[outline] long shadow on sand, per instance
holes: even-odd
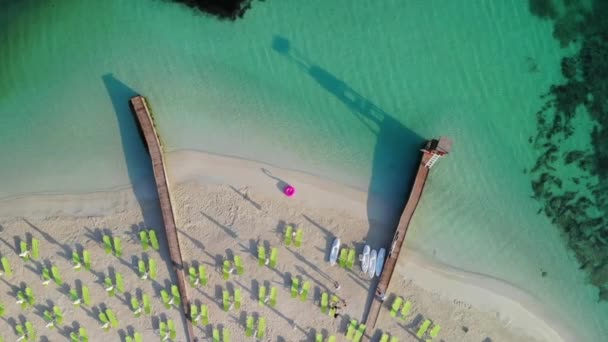
[[[320,66],[315,64],[300,51],[294,47],[288,39],[279,36],[275,36],[272,43],[272,48],[305,73],[321,87],[343,104],[351,115],[355,117],[377,137],[373,153],[372,170],[368,188],[367,211],[369,227],[365,240],[372,248],[389,247],[392,239],[392,229],[396,228],[401,213],[404,207],[415,176],[416,168],[420,159],[419,149],[423,147],[424,139],[414,132],[352,88],[348,84]],[[367,304],[373,299],[373,291],[369,292]],[[377,282],[377,278],[371,283],[371,289],[375,289]],[[386,227],[390,227],[391,233],[386,232]],[[363,316],[368,316],[366,311]]]

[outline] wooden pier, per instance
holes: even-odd
[[[188,298],[185,274],[175,221],[175,218],[169,188],[161,143],[158,135],[148,106],[146,100],[143,96],[136,96],[130,99],[131,107],[136,117],[139,126],[143,134],[152,161],[155,181],[157,188],[165,231],[167,241],[172,265],[176,274],[180,293],[183,312],[185,316],[186,328],[188,341],[197,342],[190,317],[190,302]]]
[[[444,138],[429,140],[423,150],[421,159],[412,189],[405,207],[400,218],[386,261],[369,310],[366,322],[369,331],[373,331],[384,300],[387,294],[387,290],[393,274],[411,220],[422,195],[424,188],[430,169],[439,158],[450,152],[452,143],[449,139]],[[366,335],[365,340],[370,340]]]

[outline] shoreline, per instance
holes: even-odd
[[[398,271],[419,286],[454,301],[463,301],[481,311],[495,313],[497,318],[506,322],[508,326],[526,332],[533,337],[545,341],[573,341],[580,340],[581,335],[570,326],[566,326],[565,320],[557,316],[542,303],[528,292],[511,284],[505,280],[492,277],[488,275],[472,272],[439,262],[412,249],[406,248],[397,266]]]
[[[265,163],[190,150],[181,150],[167,153],[167,172],[175,187],[192,182],[217,185],[227,185],[245,199],[251,194],[268,197],[273,202],[348,213],[356,219],[383,222],[383,217],[367,211],[367,193],[363,191],[306,173],[280,168]],[[458,269],[438,262],[406,247],[397,265],[395,277],[407,278],[429,292],[452,301],[461,301],[490,316],[497,312],[495,319],[505,324],[505,329],[522,330],[533,337],[548,341],[576,341],[574,331],[526,292],[498,279]],[[0,199],[0,217],[49,217],[64,216],[87,217],[108,215],[139,206],[145,206],[149,203],[139,203],[130,186],[109,190],[78,194],[32,194]],[[280,191],[280,187],[287,182],[294,185],[298,192],[294,198],[287,198]],[[156,195],[144,199],[155,206]]]

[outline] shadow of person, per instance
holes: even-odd
[[[359,120],[376,138],[372,159],[372,169],[368,187],[367,204],[367,214],[369,227],[365,240],[373,248],[388,248],[392,240],[392,234],[395,230],[404,207],[415,176],[416,168],[420,160],[420,151],[425,141],[422,137],[404,125],[354,89],[345,82],[323,68],[313,63],[301,52],[294,48],[289,40],[283,37],[275,36],[272,43],[272,48],[304,72],[321,87],[343,104],[349,113]],[[369,293],[368,303],[373,299],[373,292]],[[377,283],[377,277],[372,284],[373,289]]]
[[[132,186],[133,192],[142,212],[145,227],[158,227],[162,222],[152,167],[152,163],[141,131],[134,118],[130,108],[129,101],[131,97],[138,95],[138,93],[120,81],[111,74],[104,74],[102,79],[112,103],[116,117],[120,134],[129,180]]]

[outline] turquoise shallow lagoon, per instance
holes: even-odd
[[[342,0],[305,2],[272,0],[256,3],[240,22],[221,22],[164,1],[3,1],[0,23],[0,198],[43,192],[87,192],[124,186],[150,176],[145,167],[127,170],[127,159],[140,157],[143,147],[124,152],[123,139],[137,140],[137,133],[121,134],[120,120],[114,110],[106,74],[149,98],[168,150],[193,149],[253,159],[312,173],[378,194],[388,201],[401,199],[419,155],[416,145],[424,139],[446,134],[455,140],[454,152],[434,169],[407,242],[410,247],[450,265],[502,279],[528,292],[590,336],[582,338],[597,341],[608,335],[608,304],[597,302],[597,289],[589,286],[572,253],[568,252],[557,228],[538,212],[539,204],[531,198],[530,176],[523,170],[533,165],[537,155],[527,138],[536,134],[535,114],[543,104],[539,96],[560,79],[559,58],[567,53],[552,36],[552,25],[531,15],[526,1],[382,1],[382,5]],[[589,144],[583,134],[579,144]]]

